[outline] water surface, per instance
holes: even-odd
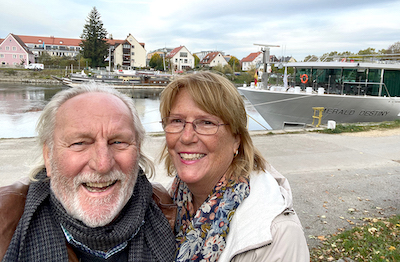
[[[9,138],[32,137],[36,136],[35,127],[42,110],[45,106],[56,93],[69,87],[57,85],[14,83],[0,82],[0,138]],[[159,104],[159,92],[152,90],[141,91],[125,90],[119,90],[129,96],[133,99],[139,114],[139,116],[147,132],[161,132],[162,128],[160,123]],[[263,126],[268,126],[265,122],[247,100],[246,103],[246,109],[249,115],[256,119],[262,126],[251,119],[249,120],[249,130],[264,130]]]

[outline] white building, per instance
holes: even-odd
[[[212,53],[208,53],[200,62],[201,65],[211,67],[209,68],[219,65],[223,66],[222,67],[228,64],[228,63],[223,55],[219,52],[210,52]]]
[[[194,68],[194,58],[193,56],[188,50],[185,46],[181,46],[172,50],[167,56],[170,60],[171,69],[180,71]]]
[[[146,52],[144,43],[139,43],[130,33],[125,40],[119,40],[107,39],[107,41],[110,45],[111,51],[111,59],[112,67],[117,68],[135,68],[146,67]]]

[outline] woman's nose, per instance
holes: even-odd
[[[181,133],[181,134],[180,138],[183,143],[190,143],[196,141],[197,141],[197,134],[195,130],[195,127],[192,122],[186,122],[186,123]]]

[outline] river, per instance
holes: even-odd
[[[68,87],[56,85],[32,84],[0,82],[0,138],[11,138],[32,137],[36,136],[35,127],[37,121],[43,109],[50,99],[58,92]],[[162,128],[160,123],[159,104],[159,92],[150,90],[144,91],[134,91],[125,89],[120,91],[132,97],[138,111],[141,120],[147,132],[161,132]],[[250,119],[249,126],[249,130],[264,130],[264,126],[268,126],[247,100],[246,102],[247,113],[257,121]]]

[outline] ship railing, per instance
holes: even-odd
[[[358,95],[360,95],[360,90],[362,87],[362,85],[368,86],[369,85],[380,85],[379,88],[378,95],[379,97],[382,96],[382,88],[384,87],[388,97],[390,97],[390,94],[387,88],[385,83],[369,82],[349,82],[346,81],[342,82],[342,88],[341,93],[343,96],[344,92],[344,88],[345,84],[358,85]]]

